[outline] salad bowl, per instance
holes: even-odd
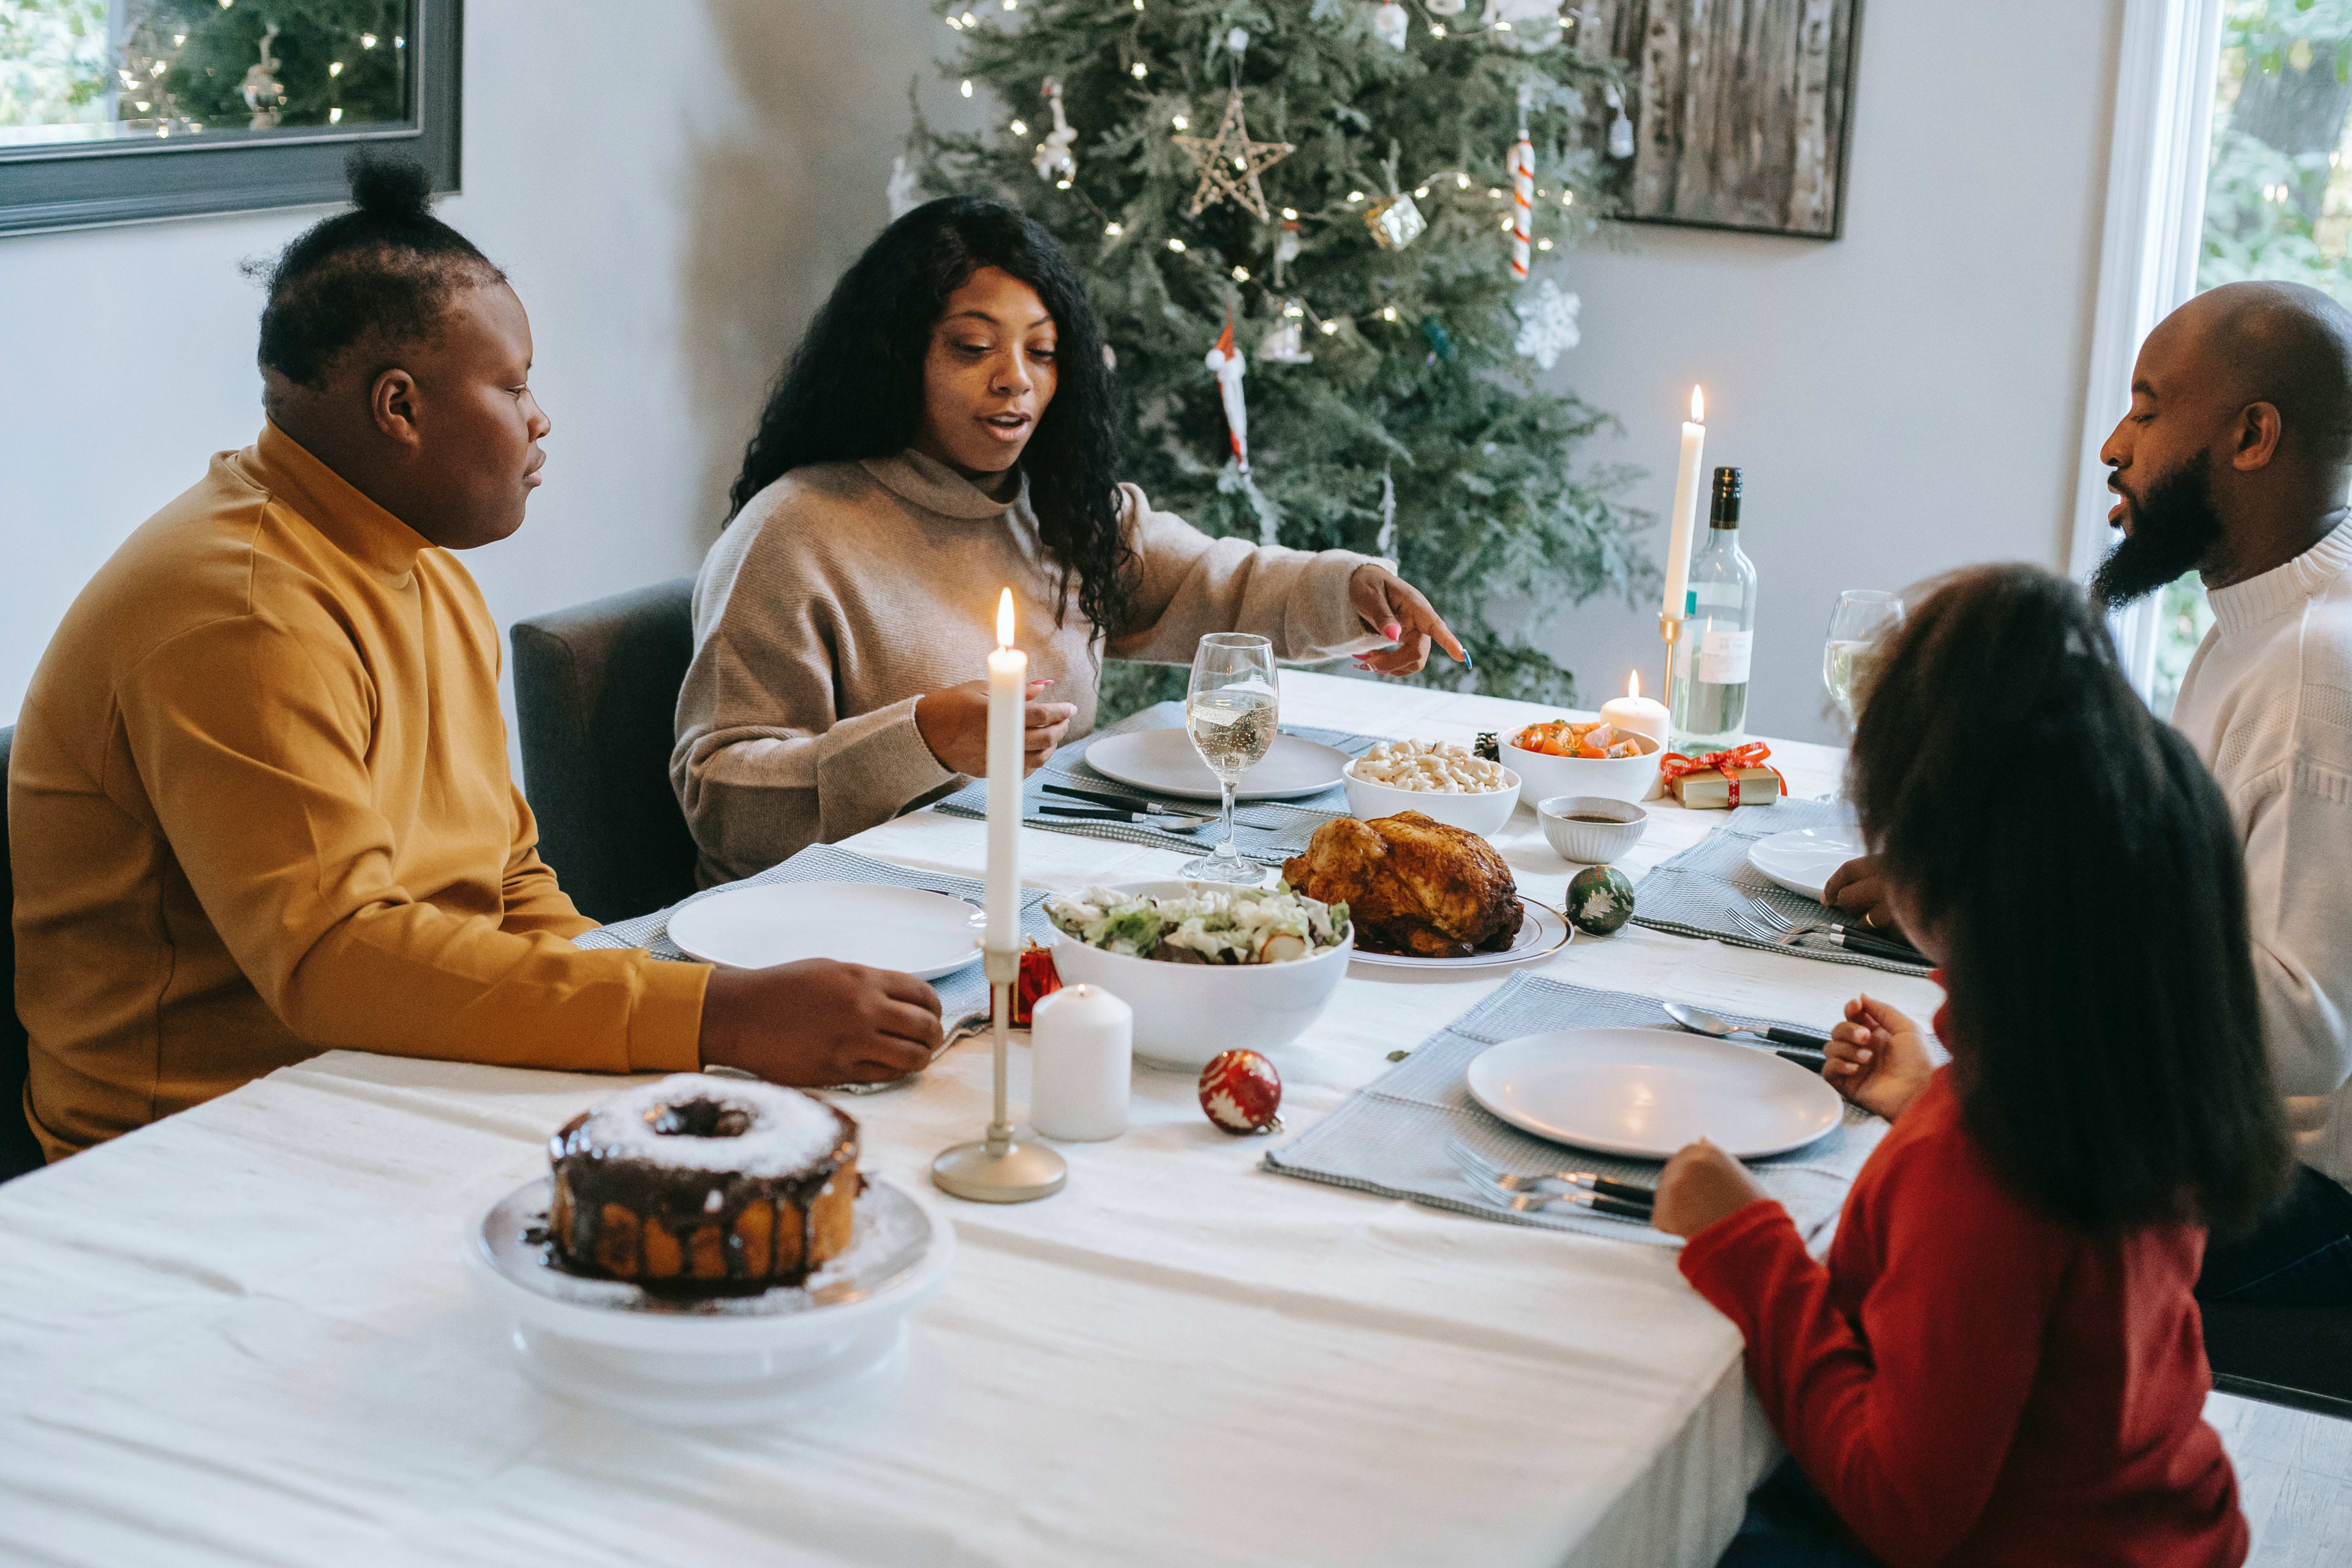
[[[1223,1050],[1241,1048],[1271,1054],[1297,1038],[1319,1016],[1346,973],[1353,945],[1352,931],[1336,945],[1307,956],[1281,962],[1241,964],[1177,963],[1110,952],[1080,940],[1057,927],[1051,944],[1056,970],[1063,983],[1099,985],[1128,1003],[1134,1012],[1133,1046],[1136,1058],[1154,1066],[1197,1071]],[[1110,890],[1168,899],[1233,889],[1179,879],[1108,884]]]

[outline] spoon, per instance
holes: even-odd
[[[1792,1047],[1801,1052],[1819,1052],[1826,1049],[1828,1037],[1804,1031],[1775,1027],[1758,1029],[1734,1024],[1705,1009],[1669,1001],[1662,1005],[1670,1018],[1685,1030],[1723,1039],[1741,1036],[1759,1037],[1774,1044]],[[1810,1056],[1800,1057],[1786,1051],[1780,1053],[1815,1071],[1820,1070],[1821,1062]]]

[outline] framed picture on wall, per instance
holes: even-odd
[[[1674,0],[1588,0],[1582,19],[1591,38],[1627,65],[1633,90],[1624,111],[1633,123],[1632,156],[1621,162],[1619,218],[1833,240],[1842,232],[1861,0],[1748,0],[1737,4]]]
[[[7,0],[0,5],[0,235],[344,201],[343,161],[354,143],[382,143],[406,153],[426,167],[436,191],[458,187],[461,0]]]

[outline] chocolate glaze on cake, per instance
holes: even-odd
[[[555,1184],[548,1231],[557,1261],[576,1273],[630,1280],[649,1289],[698,1294],[751,1292],[798,1283],[849,1245],[853,1200],[859,1190],[857,1126],[845,1113],[800,1091],[751,1081],[682,1073],[616,1097],[569,1121],[549,1143]]]

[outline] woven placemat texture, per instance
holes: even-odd
[[[1664,1246],[1679,1246],[1678,1240],[1644,1225],[1563,1205],[1526,1213],[1513,1212],[1464,1175],[1447,1152],[1448,1142],[1460,1138],[1504,1170],[1529,1173],[1569,1168],[1654,1186],[1662,1165],[1565,1147],[1522,1132],[1479,1106],[1468,1092],[1465,1076],[1472,1059],[1490,1047],[1519,1037],[1563,1027],[1654,1026],[1675,1030],[1659,1002],[1648,997],[1587,988],[1522,973],[1430,1038],[1384,1076],[1355,1092],[1332,1113],[1263,1158],[1269,1171],[1499,1221]],[[1809,1243],[1834,1219],[1857,1173],[1887,1124],[1849,1103],[1840,1126],[1801,1151],[1748,1164],[1768,1194],[1782,1203]],[[1727,1015],[1742,1025],[1760,1026],[1785,1021]]]

